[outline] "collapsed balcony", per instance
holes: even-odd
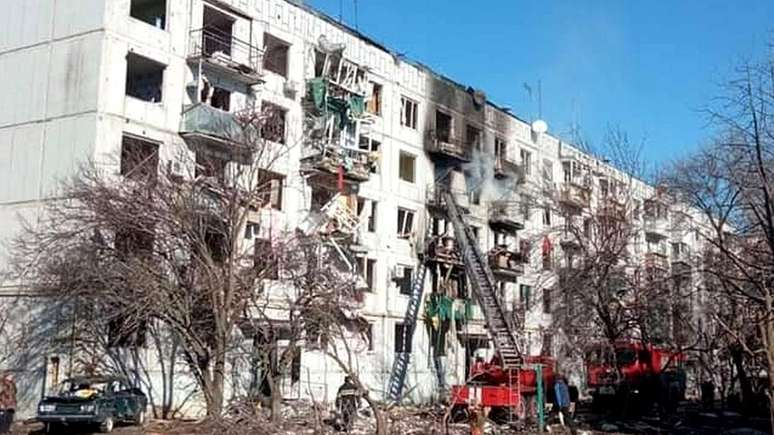
[[[469,162],[472,157],[470,149],[461,138],[453,136],[451,132],[437,129],[432,129],[427,131],[425,142],[425,149],[429,154],[441,157],[453,158],[465,162]]]
[[[235,114],[221,110],[206,104],[199,103],[184,107],[179,133],[194,150],[203,148],[212,151],[216,151],[228,159],[246,163],[250,162],[252,151],[249,143],[254,135],[250,133],[251,127],[243,125]]]
[[[465,267],[461,257],[458,245],[454,237],[445,235],[433,238],[428,242],[425,254],[425,260],[431,262],[454,266]]]
[[[510,203],[506,201],[495,201],[491,203],[489,214],[489,223],[492,229],[513,232],[524,229],[524,224],[522,220],[522,214],[518,203]]]
[[[372,172],[372,168],[376,163],[376,159],[370,152],[358,149],[328,146],[320,152],[301,159],[301,165],[302,171],[306,173],[315,172],[321,172],[354,182],[363,182],[368,181]]]
[[[523,275],[524,271],[524,265],[526,262],[526,257],[520,252],[514,252],[510,250],[505,246],[496,246],[489,251],[488,258],[488,263],[493,273],[513,278]]]
[[[559,202],[569,208],[579,210],[585,209],[590,206],[591,192],[591,188],[573,183],[565,183],[563,187],[560,189],[559,196]]]
[[[189,63],[196,64],[201,62],[203,67],[216,71],[234,80],[250,85],[254,85],[262,82],[262,61],[263,51],[250,43],[233,37],[230,33],[215,27],[210,27],[190,31],[187,59]]]

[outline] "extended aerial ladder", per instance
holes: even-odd
[[[482,311],[496,351],[500,356],[503,370],[518,369],[522,362],[522,357],[514,330],[514,326],[509,319],[496,292],[496,282],[489,266],[479,247],[477,239],[472,230],[465,222],[452,193],[447,191],[442,194],[447,208],[447,214],[454,228],[455,236],[466,271]]]
[[[447,191],[441,194],[447,208],[447,214],[454,228],[455,236],[466,271],[485,318],[487,326],[496,350],[500,357],[503,370],[519,369],[522,359],[517,339],[514,333],[514,326],[509,319],[497,295],[495,280],[485,257],[480,250],[477,240],[472,230],[464,221],[462,214],[451,192]],[[404,333],[403,342],[408,343],[407,339],[413,336],[423,293],[425,276],[427,269],[425,262],[421,262],[416,278],[412,285],[412,290],[408,308],[404,317]],[[388,387],[389,401],[396,402],[400,400],[410,360],[410,348],[406,351],[396,354]]]

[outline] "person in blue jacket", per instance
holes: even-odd
[[[576,431],[572,415],[570,411],[570,407],[571,403],[570,398],[569,389],[567,385],[566,380],[563,376],[557,376],[554,386],[555,399],[555,403],[558,409],[562,423],[568,427],[573,435],[575,435]]]

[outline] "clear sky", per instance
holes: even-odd
[[[324,0],[306,0],[310,4],[336,18],[342,15],[345,22],[393,49],[458,81],[484,90],[492,101],[511,108],[521,118],[531,120],[538,116],[537,83],[542,83],[542,117],[548,122],[550,131],[569,140],[572,125],[578,125],[585,140],[599,144],[608,125],[618,125],[636,141],[646,138],[645,158],[657,162],[683,155],[708,136],[707,119],[699,110],[719,94],[718,85],[732,74],[735,65],[765,55],[769,41],[774,41],[774,0],[477,0]],[[534,89],[532,100],[525,88],[525,82]]]

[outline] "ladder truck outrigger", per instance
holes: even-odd
[[[465,223],[463,213],[450,190],[446,188],[439,194],[446,208],[446,212],[452,225],[464,267],[484,317],[488,333],[496,352],[491,360],[474,364],[465,384],[452,386],[450,400],[454,406],[454,414],[465,413],[470,406],[484,406],[513,417],[524,418],[534,403],[539,422],[543,420],[544,391],[551,389],[553,384],[554,360],[549,357],[531,357],[522,355],[517,335],[517,326],[504,308],[496,290],[496,282],[486,258],[482,253],[473,230]],[[415,328],[424,285],[426,266],[422,263],[412,287],[412,292],[404,321],[404,334],[411,336]],[[396,354],[388,389],[389,399],[393,402],[400,401],[410,359],[410,352]]]

